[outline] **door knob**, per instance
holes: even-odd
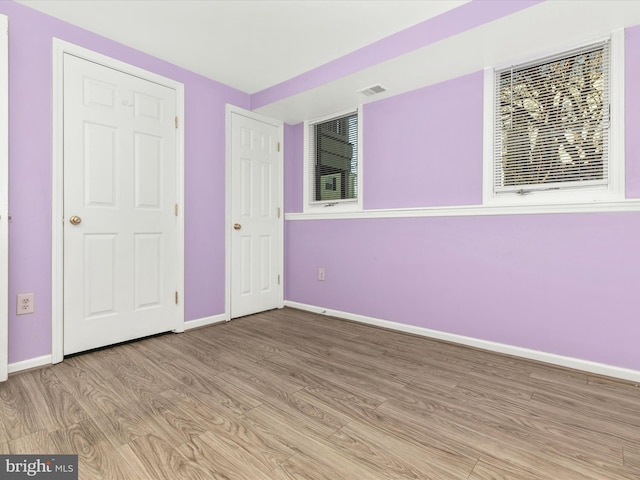
[[[236,230],[240,230],[242,228],[241,224],[235,223],[233,226],[234,229]]]
[[[69,220],[72,225],[77,225],[81,223],[82,221],[81,217],[74,215],[75,216],[71,216]]]

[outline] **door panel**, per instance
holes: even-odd
[[[64,63],[64,353],[68,354],[174,329],[177,313],[175,299],[177,268],[177,223],[174,210],[177,194],[176,173],[175,90],[125,73],[65,54]],[[80,223],[70,224],[71,215],[79,217]]]
[[[280,284],[282,259],[282,222],[278,215],[281,196],[281,156],[278,150],[279,127],[232,111],[231,116],[231,220],[239,229],[231,229],[231,318],[280,307],[282,303],[282,288]]]
[[[260,235],[260,257],[261,264],[259,265],[260,277],[260,288],[262,292],[266,292],[273,287],[272,276],[273,269],[272,262],[272,253],[274,250],[272,244],[272,237],[270,236]]]
[[[135,205],[136,208],[157,209],[163,208],[161,202],[163,197],[162,166],[162,138],[137,132],[136,131],[134,139],[135,147],[134,152],[135,177],[134,181]]]
[[[135,301],[134,306],[135,310],[159,306],[162,302],[162,260],[163,256],[162,241],[162,235],[156,234],[135,234],[135,265],[134,274],[135,278],[134,282],[135,286]]]
[[[91,234],[84,236],[84,283],[81,287],[85,293],[85,306],[86,318],[117,314],[116,299],[116,286],[115,282],[117,275],[116,269],[117,235],[111,234]],[[97,264],[102,265],[100,270],[92,267]]]

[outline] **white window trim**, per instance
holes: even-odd
[[[488,206],[484,205],[471,205],[406,208],[380,209],[374,209],[357,212],[337,212],[330,214],[321,211],[314,213],[287,213],[284,220],[293,221],[375,219],[401,218],[456,217],[464,217],[495,216],[567,214],[617,213],[630,212],[640,213],[640,199],[628,199],[617,202],[593,202],[557,204],[507,205]]]
[[[483,206],[544,205],[563,205],[623,201],[625,197],[625,146],[624,142],[625,122],[625,78],[624,29],[613,31],[608,38],[611,42],[610,60],[611,64],[610,87],[611,122],[609,144],[609,181],[607,187],[600,187],[545,191],[534,191],[524,196],[516,194],[495,194],[493,182],[494,176],[494,114],[495,72],[511,65],[502,65],[484,69],[483,127]],[[566,46],[556,51],[540,55],[533,59],[523,59],[512,64],[526,63],[530,60],[542,59],[594,42],[584,42],[580,45]],[[606,38],[599,38],[594,41],[602,41]]]
[[[363,208],[363,193],[364,189],[363,174],[363,144],[362,139],[363,125],[362,104],[354,108],[310,120],[304,121],[303,159],[303,196],[304,200],[303,209],[303,213],[324,213],[329,214],[333,212],[346,212],[361,211]],[[318,202],[312,201],[313,189],[313,172],[311,166],[311,158],[313,151],[310,145],[310,128],[315,124],[351,114],[356,112],[358,116],[358,153],[357,176],[358,187],[357,192],[357,199],[326,202]]]

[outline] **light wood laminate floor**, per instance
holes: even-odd
[[[320,479],[327,480],[436,479],[595,480],[640,479],[640,389],[637,385],[285,308],[179,334],[168,334],[71,357],[57,365],[13,375],[0,386],[0,453],[78,453],[80,479],[248,479]]]

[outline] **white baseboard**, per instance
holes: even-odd
[[[53,364],[52,363],[52,355],[45,355],[43,356],[37,357],[18,362],[12,363],[8,365],[8,374],[16,373],[21,371]]]
[[[424,328],[341,311],[333,310],[311,305],[289,301],[285,301],[285,306],[298,309],[332,316],[365,324],[372,325],[431,338],[469,346],[486,350],[515,356],[600,375],[636,382],[640,382],[640,371],[554,354],[539,351],[490,341]]]
[[[52,364],[52,355],[44,355],[44,356],[33,358],[18,362],[13,363],[8,365],[8,373],[11,374],[30,369]],[[185,330],[228,321],[226,314],[221,314],[190,321],[184,323],[184,328]]]
[[[184,329],[186,330],[211,325],[228,321],[228,318],[226,314],[213,315],[215,316],[206,317],[190,321],[184,322]]]

